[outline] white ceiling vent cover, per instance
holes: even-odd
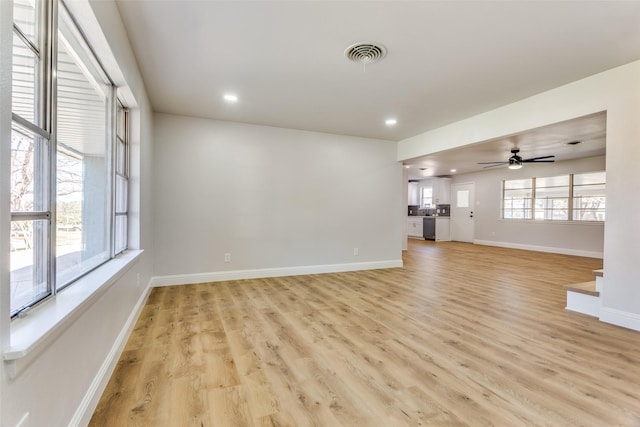
[[[349,46],[344,52],[345,58],[353,62],[360,63],[366,65],[376,62],[384,58],[386,54],[386,50],[383,46],[367,42],[361,42]]]

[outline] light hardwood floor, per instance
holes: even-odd
[[[203,284],[157,288],[152,291],[92,419],[91,426],[424,426],[436,425],[503,426],[640,426],[640,333],[599,322],[594,318],[566,311],[564,284],[592,280],[591,270],[603,267],[600,260],[448,242],[437,243],[412,240],[404,256],[405,268],[395,269]]]

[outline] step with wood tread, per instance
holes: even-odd
[[[600,292],[596,290],[596,281],[588,281],[590,282],[585,282],[567,285],[563,287],[568,291],[599,297]]]

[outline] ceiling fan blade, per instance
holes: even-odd
[[[529,161],[523,161],[523,163],[552,163],[556,161],[554,160],[533,160]]]
[[[524,159],[521,161],[526,162],[531,162],[540,161],[540,160],[553,158],[556,156],[552,155],[548,155],[550,156],[533,157],[535,158]]]
[[[476,163],[480,165],[484,164],[489,165],[493,165],[506,164],[509,162],[478,162],[480,163]]]
[[[503,166],[509,163],[507,162],[499,162],[501,163],[495,162],[495,164],[492,164],[488,166],[484,166],[484,168],[491,168],[501,166]]]

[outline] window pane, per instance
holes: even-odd
[[[456,193],[456,207],[459,208],[464,208],[469,207],[469,190],[457,190]]]
[[[11,212],[44,212],[49,210],[47,202],[47,189],[48,175],[45,171],[48,163],[48,141],[14,122],[12,122],[11,151]]]
[[[555,198],[568,198],[569,194],[569,187],[558,187],[544,188],[540,188],[536,185],[536,199]]]
[[[503,205],[503,218],[508,219],[531,219],[531,198],[505,198]]]
[[[532,213],[531,205],[532,203],[532,179],[521,179],[517,180],[504,180],[502,218],[507,219],[531,219]]]
[[[573,208],[573,219],[579,221],[604,221],[606,208],[606,174],[603,170],[599,172],[576,174],[574,177],[574,186],[573,191],[574,195]]]
[[[128,209],[127,202],[127,194],[128,180],[120,176],[116,176],[116,202],[115,213],[126,213]]]
[[[38,59],[31,49],[25,45],[23,41],[14,32],[13,39],[12,89],[12,111],[27,120],[35,124],[36,114],[36,90]]]
[[[536,188],[545,187],[555,187],[568,186],[570,181],[569,180],[569,175],[561,175],[563,176],[548,177],[536,178]]]
[[[127,176],[126,165],[126,146],[123,140],[119,136],[116,140],[116,173]]]
[[[507,189],[517,189],[532,188],[532,179],[522,179],[518,180],[508,180],[504,181],[504,188]]]
[[[532,196],[532,192],[531,189],[516,189],[512,190],[506,190],[504,191],[505,199],[510,198],[529,198],[529,200]]]
[[[120,139],[125,140],[126,138],[126,117],[125,119],[126,114],[124,109],[120,103],[118,103],[117,114],[117,127],[116,134]]]
[[[574,185],[600,184],[604,184],[606,181],[606,174],[603,170],[599,172],[588,173],[576,174],[574,176]]]
[[[57,107],[58,138],[57,163],[57,209],[65,214],[57,216],[56,229],[56,276],[58,289],[110,258],[110,185],[108,161],[108,96],[109,91],[88,49],[61,6],[59,25]]]
[[[115,252],[119,253],[123,251],[127,248],[127,215],[117,215],[115,221],[115,228],[116,232],[115,235]]]
[[[37,39],[37,29],[36,25],[37,19],[37,14],[35,0],[14,0],[13,5],[13,14],[14,22],[20,29],[25,36],[36,46],[38,46]]]
[[[536,191],[535,192],[535,209],[534,218],[540,220],[569,220],[569,211],[570,175],[563,175],[561,176],[537,178],[535,182]]]
[[[59,148],[57,158],[57,188],[56,255],[56,276],[58,289],[108,259],[109,240],[108,235],[108,219],[106,197],[106,179],[104,159],[99,157],[70,155]]]
[[[431,187],[424,187],[422,190],[422,207],[427,208],[432,206],[433,202],[433,188]]]
[[[23,307],[37,301],[51,292],[47,284],[48,256],[47,248],[48,220],[37,220],[35,221],[11,221],[10,262],[10,308],[12,314]]]

